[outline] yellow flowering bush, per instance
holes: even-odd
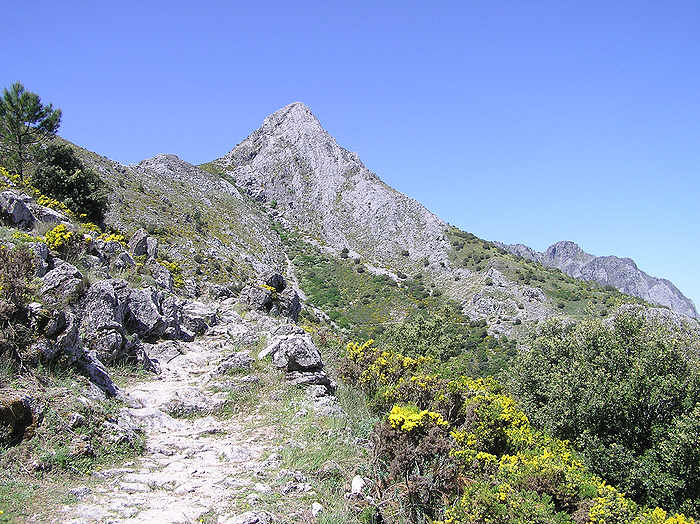
[[[419,411],[415,406],[401,406],[395,405],[389,414],[387,419],[392,428],[406,432],[410,432],[416,429],[423,428],[432,423],[438,426],[447,426],[448,424],[439,413],[433,412],[426,410]]]
[[[76,245],[77,236],[74,232],[70,231],[65,224],[59,224],[45,234],[45,239],[46,243],[51,250],[60,252],[64,252]]]
[[[184,278],[182,274],[182,269],[180,265],[176,262],[172,262],[164,259],[159,259],[158,263],[164,267],[169,270],[169,271],[173,277],[173,284],[176,288],[180,288],[184,287],[185,283]]]
[[[44,242],[44,238],[40,236],[35,236],[25,232],[19,231],[13,231],[12,238],[21,242],[25,243]]]
[[[645,509],[590,472],[567,441],[554,438],[532,426],[526,414],[496,379],[463,377],[453,380],[443,379],[439,374],[423,372],[429,369],[429,359],[422,360],[378,348],[371,339],[362,344],[352,342],[348,344],[343,376],[372,396],[375,408],[389,410],[375,432],[377,470],[385,473],[378,484],[385,487],[385,515],[412,515],[413,520],[438,519],[446,523],[504,522],[573,522],[576,514],[576,522],[607,523],[689,524],[695,521],[682,515],[668,515],[663,509]],[[387,402],[394,402],[390,408],[385,408]]]
[[[65,204],[53,198],[51,198],[42,194],[38,194],[36,200],[39,205],[58,211],[65,214],[69,216],[73,216],[74,214]],[[40,193],[37,190],[36,193]]]

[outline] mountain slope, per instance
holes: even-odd
[[[293,103],[267,117],[261,127],[223,157],[210,163],[208,167],[232,177],[236,184],[260,201],[272,203],[285,223],[315,237],[322,242],[340,249],[344,247],[352,248],[362,255],[379,259],[385,263],[400,266],[427,258],[434,262],[448,263],[447,251],[449,244],[444,234],[447,224],[414,200],[389,187],[365,167],[356,154],[339,146],[304,104]]]
[[[594,281],[604,285],[612,286],[623,292],[643,299],[649,302],[669,307],[673,311],[697,318],[698,314],[692,301],[683,295],[674,284],[666,279],[651,276],[639,269],[632,259],[613,256],[598,257],[585,252],[576,243],[569,241],[561,241],[551,245],[543,254],[521,244],[509,245],[500,245],[507,251],[550,267],[554,267],[575,278]]]
[[[582,288],[580,282],[570,280],[539,265],[531,266],[495,245],[453,228],[416,201],[389,187],[365,167],[357,155],[339,146],[305,105],[297,102],[284,107],[266,118],[261,126],[227,154],[200,167],[231,181],[252,198],[288,231],[301,234],[307,240],[337,255],[347,248],[346,254],[367,264],[370,271],[388,271],[398,283],[410,285],[403,273],[413,276],[430,286],[428,293],[441,292],[460,303],[464,311],[473,318],[485,318],[498,324],[535,321],[555,313],[586,317],[593,307],[595,314],[606,314],[607,308],[631,299]],[[535,253],[522,245],[526,260],[540,261]]]
[[[271,270],[282,271],[286,264],[283,248],[269,216],[253,201],[227,180],[192,165],[173,155],[160,154],[134,165],[127,166],[73,145],[86,165],[96,170],[110,187],[110,210],[106,218],[107,225],[128,235],[142,227],[159,240],[167,254],[182,264],[187,274],[207,275],[212,282],[244,281],[251,276]]]

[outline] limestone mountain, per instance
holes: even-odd
[[[387,270],[400,283],[397,274],[426,271],[425,282],[462,304],[463,310],[472,317],[494,320],[501,318],[534,321],[552,314],[557,303],[563,313],[586,315],[586,302],[578,299],[575,282],[565,283],[570,289],[563,289],[553,281],[561,278],[550,274],[551,284],[546,284],[543,276],[526,278],[542,271],[524,267],[496,244],[482,241],[449,225],[419,203],[385,184],[361,162],[358,155],[341,147],[303,103],[295,102],[266,117],[260,127],[225,155],[200,167],[231,181],[285,227],[337,255],[345,248],[352,257],[361,257],[371,272]],[[625,292],[694,316],[692,304],[668,281],[653,280],[628,263],[618,263],[606,278],[592,277],[604,271],[597,263],[587,265],[593,257],[578,250],[569,254],[560,246],[561,257],[540,255],[524,246],[509,246],[508,251],[548,267],[559,268],[569,275],[612,285]],[[563,262],[554,264],[552,257]]]
[[[305,232],[338,249],[346,247],[394,266],[426,259],[436,262],[448,263],[447,251],[449,244],[444,234],[447,224],[419,203],[388,186],[366,168],[357,155],[341,147],[323,128],[318,120],[303,103],[292,103],[267,117],[260,128],[224,156],[210,163],[208,167],[229,177],[258,201],[272,203],[281,219],[288,224]]]
[[[582,250],[576,243],[569,241],[560,241],[550,246],[545,252],[541,253],[521,244],[509,245],[501,245],[510,252],[549,267],[554,267],[575,278],[594,281],[606,286],[612,286],[623,292],[643,299],[651,303],[666,306],[676,312],[692,317],[699,317],[692,301],[688,298],[669,280],[651,276],[639,269],[633,259],[614,256],[594,256]]]

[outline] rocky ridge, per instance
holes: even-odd
[[[597,282],[602,285],[610,285],[623,292],[643,299],[649,302],[667,307],[676,312],[698,319],[698,313],[692,301],[683,295],[674,284],[666,279],[651,276],[639,269],[633,259],[614,256],[598,257],[585,252],[576,243],[569,241],[560,241],[549,247],[545,252],[541,253],[521,244],[510,245],[500,244],[506,250],[521,257],[538,262],[549,267],[555,267],[575,278]]]

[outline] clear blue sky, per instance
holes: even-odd
[[[167,151],[196,164],[221,156],[258,126],[267,114],[297,99],[307,103],[332,135],[390,184],[420,201],[449,222],[488,239],[524,243],[541,250],[557,240],[572,239],[593,254],[631,256],[644,271],[671,279],[700,306],[700,1],[504,1],[360,3],[246,2],[174,2],[21,2],[3,10],[3,53],[0,81],[4,87],[17,79],[65,111],[61,134],[78,144],[128,164]]]

